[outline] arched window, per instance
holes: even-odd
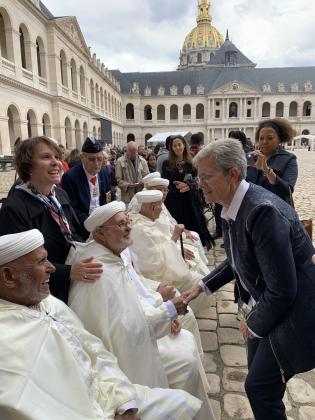
[[[151,133],[147,133],[145,136],[145,145],[147,145],[147,141],[152,137],[152,134]]]
[[[42,123],[43,135],[46,136],[51,137],[51,125],[49,115],[46,113],[45,113],[42,118]]]
[[[233,103],[230,103],[229,110],[229,118],[237,118],[238,116],[238,106],[235,102],[231,102]]]
[[[265,118],[270,117],[270,103],[268,102],[264,102],[262,106],[262,117]]]
[[[99,87],[97,82],[95,86],[96,98],[96,106],[99,107]]]
[[[190,64],[191,62],[191,58],[189,54],[187,56],[187,64]]]
[[[104,102],[103,89],[104,88],[100,87],[100,104],[101,110],[104,110]]]
[[[31,71],[32,69],[31,51],[30,44],[30,39],[28,30],[24,24],[21,24],[19,28],[20,39],[20,43],[21,63],[23,68],[28,70]]]
[[[60,63],[61,81],[62,85],[68,87],[68,82],[67,65],[67,61],[65,53],[62,49],[60,52]]]
[[[73,91],[76,92],[78,91],[77,84],[77,70],[76,63],[74,59],[71,59],[71,86]]]
[[[302,138],[301,139],[301,145],[304,146],[308,146],[309,144],[309,139],[306,137]],[[302,131],[302,135],[309,135],[310,133],[311,132],[307,129],[305,129]]]
[[[111,112],[113,116],[114,114],[114,98],[112,95],[111,100]]]
[[[128,141],[128,138],[132,138],[135,139],[135,137],[134,133],[128,133],[126,137],[126,141]]]
[[[289,117],[297,117],[297,111],[298,105],[296,101],[294,101],[290,103],[289,110]]]
[[[93,135],[96,139],[97,133],[96,128],[97,127],[93,126]]]
[[[178,120],[178,106],[174,104],[172,106],[171,104],[170,111],[170,120]]]
[[[276,105],[276,117],[283,117],[284,113],[284,106],[283,102],[278,102]]]
[[[202,104],[197,104],[196,109],[196,119],[204,119],[204,105]]]
[[[0,8],[0,56],[1,56],[8,60],[12,61],[14,60],[13,45],[13,40],[11,27],[11,21],[9,16],[6,10],[2,8]]]
[[[105,109],[106,114],[108,109],[108,108],[107,93],[105,89],[104,91],[104,97]]]
[[[157,120],[165,120],[165,106],[163,105],[158,105],[157,110]]]
[[[202,63],[202,55],[203,54],[199,53],[197,55],[197,63]]]
[[[191,119],[191,106],[189,104],[185,104],[183,108],[183,118],[184,120]]]
[[[66,144],[66,148],[71,149],[72,149],[72,128],[70,119],[67,117],[65,120],[65,132]]]
[[[134,105],[132,103],[128,103],[126,106],[126,119],[129,120],[134,120]]]
[[[10,139],[11,150],[13,151],[14,149],[14,145],[18,137],[22,138],[21,137],[21,120],[18,109],[13,105],[10,105],[7,112],[8,122],[9,135]]]
[[[77,119],[75,122],[75,140],[76,148],[80,151],[82,146],[81,135],[80,123]]]
[[[85,76],[83,66],[80,66],[80,92],[82,97],[85,97],[86,96],[85,89]]]
[[[95,103],[94,90],[94,82],[92,78],[90,81],[90,91],[91,103],[93,104]]]
[[[108,112],[110,115],[112,111],[111,106],[111,98],[109,92],[108,95]]]
[[[39,37],[37,37],[36,42],[36,46],[37,64],[37,68],[39,77],[47,78],[46,69],[46,57],[44,45],[42,39]]]
[[[152,107],[150,105],[146,105],[144,108],[144,120],[152,120]]]
[[[310,115],[311,117],[311,108],[312,106],[310,101],[306,101],[305,103],[304,101],[303,108],[303,116],[309,117]]]
[[[33,110],[29,110],[27,113],[27,122],[28,136],[29,138],[34,137],[38,135],[37,123],[37,119],[35,114]]]
[[[98,130],[98,138],[100,141],[101,137],[101,127],[99,127]]]
[[[84,142],[85,140],[88,136],[88,126],[86,122],[84,122],[83,125],[83,136]]]

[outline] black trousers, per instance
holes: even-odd
[[[214,215],[216,227],[216,232],[215,230],[216,235],[221,236],[222,236],[222,223],[221,216],[222,206],[219,204],[215,203],[214,208]]]
[[[245,382],[245,388],[255,419],[256,420],[286,420],[285,407],[282,401],[286,388],[286,383],[283,383],[279,365],[272,351],[268,338],[259,339],[256,338],[252,339],[248,339],[247,345],[248,351],[248,366],[249,372]],[[286,372],[285,379],[287,381],[293,376]]]

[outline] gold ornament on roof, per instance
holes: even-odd
[[[224,40],[222,36],[218,30],[211,24],[212,20],[211,11],[211,6],[209,0],[200,0],[198,6],[199,12],[197,18],[197,26],[186,36],[183,47],[183,51],[187,51],[198,48],[211,48],[215,49],[219,48],[223,44]]]

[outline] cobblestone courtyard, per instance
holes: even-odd
[[[238,329],[237,307],[233,302],[233,285],[229,284],[209,298],[210,307],[202,313],[198,321],[205,353],[204,363],[211,390],[211,401],[217,420],[240,419],[252,419],[252,413],[244,391],[244,381],[246,374],[246,351],[243,338]],[[315,420],[315,370],[305,374],[299,375],[289,381],[285,398],[285,402],[289,419],[300,420]],[[296,154],[298,158],[299,170],[299,176],[294,195],[296,209],[301,218],[315,218],[315,185],[314,181],[315,153],[304,150],[297,150]],[[225,258],[224,249],[220,248],[221,241],[217,241],[216,247],[208,252],[209,268],[211,269]],[[14,171],[0,172],[0,198],[5,197],[14,179]]]

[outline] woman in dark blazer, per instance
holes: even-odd
[[[247,172],[247,181],[257,184],[274,193],[290,204],[290,191],[293,192],[298,176],[298,169],[296,156],[288,151],[284,150],[283,145],[291,141],[294,135],[294,131],[290,123],[286,120],[282,118],[274,118],[276,119],[265,120],[260,122],[255,136],[257,149],[250,154],[255,156],[256,162],[249,166]]]
[[[81,261],[71,266],[64,264],[71,246],[74,246],[74,241],[82,241],[82,228],[71,206],[66,192],[56,187],[60,181],[62,170],[60,150],[55,142],[46,137],[36,137],[22,142],[16,153],[16,164],[18,173],[22,183],[16,186],[7,199],[0,212],[0,235],[9,234],[36,228],[42,232],[45,240],[45,247],[48,253],[48,258],[57,269],[50,277],[50,289],[52,294],[67,303],[70,280],[85,281],[94,281],[100,276],[100,264],[92,262],[92,258]]]
[[[194,162],[198,167],[200,185],[204,193],[206,202],[217,202],[222,205],[223,235],[227,258],[197,285],[184,293],[184,303],[188,303],[202,292],[213,293],[231,280],[235,279],[239,290],[245,317],[240,323],[240,329],[247,341],[249,372],[244,385],[256,420],[286,420],[285,407],[282,401],[288,380],[297,373],[308,371],[315,367],[315,266],[312,260],[314,248],[310,239],[293,208],[282,199],[259,186],[245,181],[247,167],[244,151],[239,143],[230,139],[217,141],[203,149],[197,156]]]

